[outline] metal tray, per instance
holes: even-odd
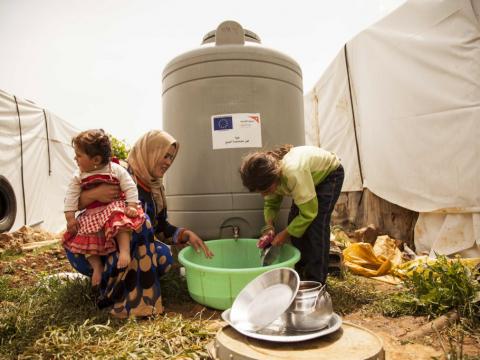
[[[280,318],[261,330],[255,331],[250,331],[235,327],[230,320],[230,309],[226,309],[221,315],[223,320],[225,321],[237,331],[246,336],[257,339],[276,342],[297,342],[304,341],[327,335],[336,331],[342,326],[342,319],[338,314],[333,313],[327,327],[320,330],[310,331],[298,331],[290,329],[287,329],[282,319]]]
[[[298,273],[293,268],[275,268],[259,275],[245,286],[237,296],[231,307],[229,315],[229,322],[235,326],[235,329],[241,329],[252,332],[259,331],[267,326],[282,315],[287,310],[294,300],[299,288],[300,280]]]

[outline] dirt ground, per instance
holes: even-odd
[[[382,340],[387,360],[418,360],[445,359],[439,339],[439,335],[434,334],[414,341],[408,341],[402,340],[403,336],[429,322],[425,317],[420,317],[406,316],[398,318],[388,318],[378,314],[367,316],[361,311],[359,311],[343,316],[343,321],[359,325],[375,333]],[[221,311],[216,311],[195,303],[166,306],[166,313],[181,313],[186,317],[192,317],[202,311],[202,318],[212,319],[212,327],[218,330],[227,325],[221,318]],[[480,339],[472,337],[465,337],[463,348],[464,354],[480,358]],[[442,336],[442,342],[448,352],[448,341],[443,333]]]
[[[417,317],[407,316],[396,318],[388,318],[378,314],[365,315],[362,310],[343,316],[343,321],[347,321],[364,327],[370,330],[382,339],[387,359],[394,360],[425,360],[434,358],[443,359],[442,344],[448,350],[448,340],[444,331],[441,335],[434,333],[424,338],[413,341],[406,341],[401,338],[429,321],[424,317]],[[63,250],[59,244],[38,250],[20,250],[22,246],[22,240],[16,240],[9,250],[16,249],[19,253],[18,257],[10,255],[7,259],[0,258],[0,275],[11,277],[13,285],[32,285],[36,283],[40,274],[48,274],[73,271],[66,258]],[[219,329],[226,324],[222,321],[220,316],[221,312],[206,308],[192,301],[192,303],[166,305],[166,313],[180,313],[185,317],[191,318],[201,313],[202,318],[211,320],[211,327]],[[476,358],[480,359],[480,337],[468,336],[464,339],[463,352],[473,357],[468,359]],[[375,281],[377,287],[383,291],[391,290],[389,285]],[[8,248],[3,242],[3,251]],[[38,241],[46,240],[37,236]]]
[[[62,233],[53,233],[38,229],[27,226],[23,226],[18,230],[14,232],[10,233],[0,233],[0,253],[7,251],[14,252],[16,251],[21,252],[23,247],[28,247],[34,243],[42,243],[49,242],[57,240],[58,242],[61,238]]]
[[[62,272],[70,272],[74,271],[66,258],[64,250],[59,246],[55,246],[54,248],[43,250],[38,253],[32,251],[21,254],[21,257],[9,259],[8,261],[0,260],[0,275],[9,275],[13,285],[31,286],[37,283],[39,275],[44,274],[52,274]]]

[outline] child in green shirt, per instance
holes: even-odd
[[[330,241],[330,221],[333,210],[340,193],[344,178],[344,171],[339,159],[335,154],[314,146],[299,146],[285,145],[272,151],[256,152],[245,157],[242,161],[240,172],[243,184],[249,191],[261,193],[264,198],[264,216],[266,225],[263,229],[259,243],[263,245],[268,237],[273,237],[272,245],[281,246],[290,236],[293,245],[301,251],[301,258],[296,267],[303,279],[318,281],[324,284],[327,276]],[[291,196],[293,201],[290,213],[288,226],[276,234],[273,225],[284,196]]]

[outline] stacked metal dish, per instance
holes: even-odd
[[[258,276],[243,288],[234,301],[231,309],[227,309],[222,315],[223,319],[239,332],[247,336],[264,340],[283,342],[301,341],[311,339],[331,333],[340,328],[342,320],[337,314],[333,313],[331,298],[320,283],[311,281],[301,281],[296,271],[290,268],[276,268]]]

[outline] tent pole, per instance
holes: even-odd
[[[24,220],[24,225],[28,224],[27,223],[26,206],[25,194],[24,175],[24,170],[23,149],[23,144],[22,131],[20,115],[18,102],[16,97],[14,94],[13,98],[14,97],[18,119],[19,133],[20,140],[21,160],[21,174],[22,192],[23,198]]]
[[[51,174],[51,159],[49,141],[49,136],[47,118],[45,109],[42,109],[43,111],[45,123],[46,136],[47,142],[47,149],[48,159],[49,173],[49,177]]]
[[[364,181],[362,167],[360,159],[357,131],[356,126],[355,113],[353,104],[353,100],[351,84],[350,70],[348,60],[347,49],[347,45],[345,42],[344,49],[344,53],[346,68],[349,91],[350,100],[352,115],[354,133],[356,145],[357,161],[358,161],[359,171],[361,179],[362,185],[362,193],[359,202],[360,203],[362,199],[363,195],[363,191]]]
[[[362,187],[363,189],[363,184],[364,182],[362,168],[360,158],[359,148],[358,143],[358,139],[356,125],[355,113],[353,104],[353,100],[351,84],[350,70],[348,61],[347,48],[347,44],[345,44],[344,47],[344,54],[346,66],[347,77],[349,89],[350,103],[351,105],[352,117],[354,128],[354,133],[355,137],[356,147],[357,158],[359,166],[359,170],[362,183]]]

